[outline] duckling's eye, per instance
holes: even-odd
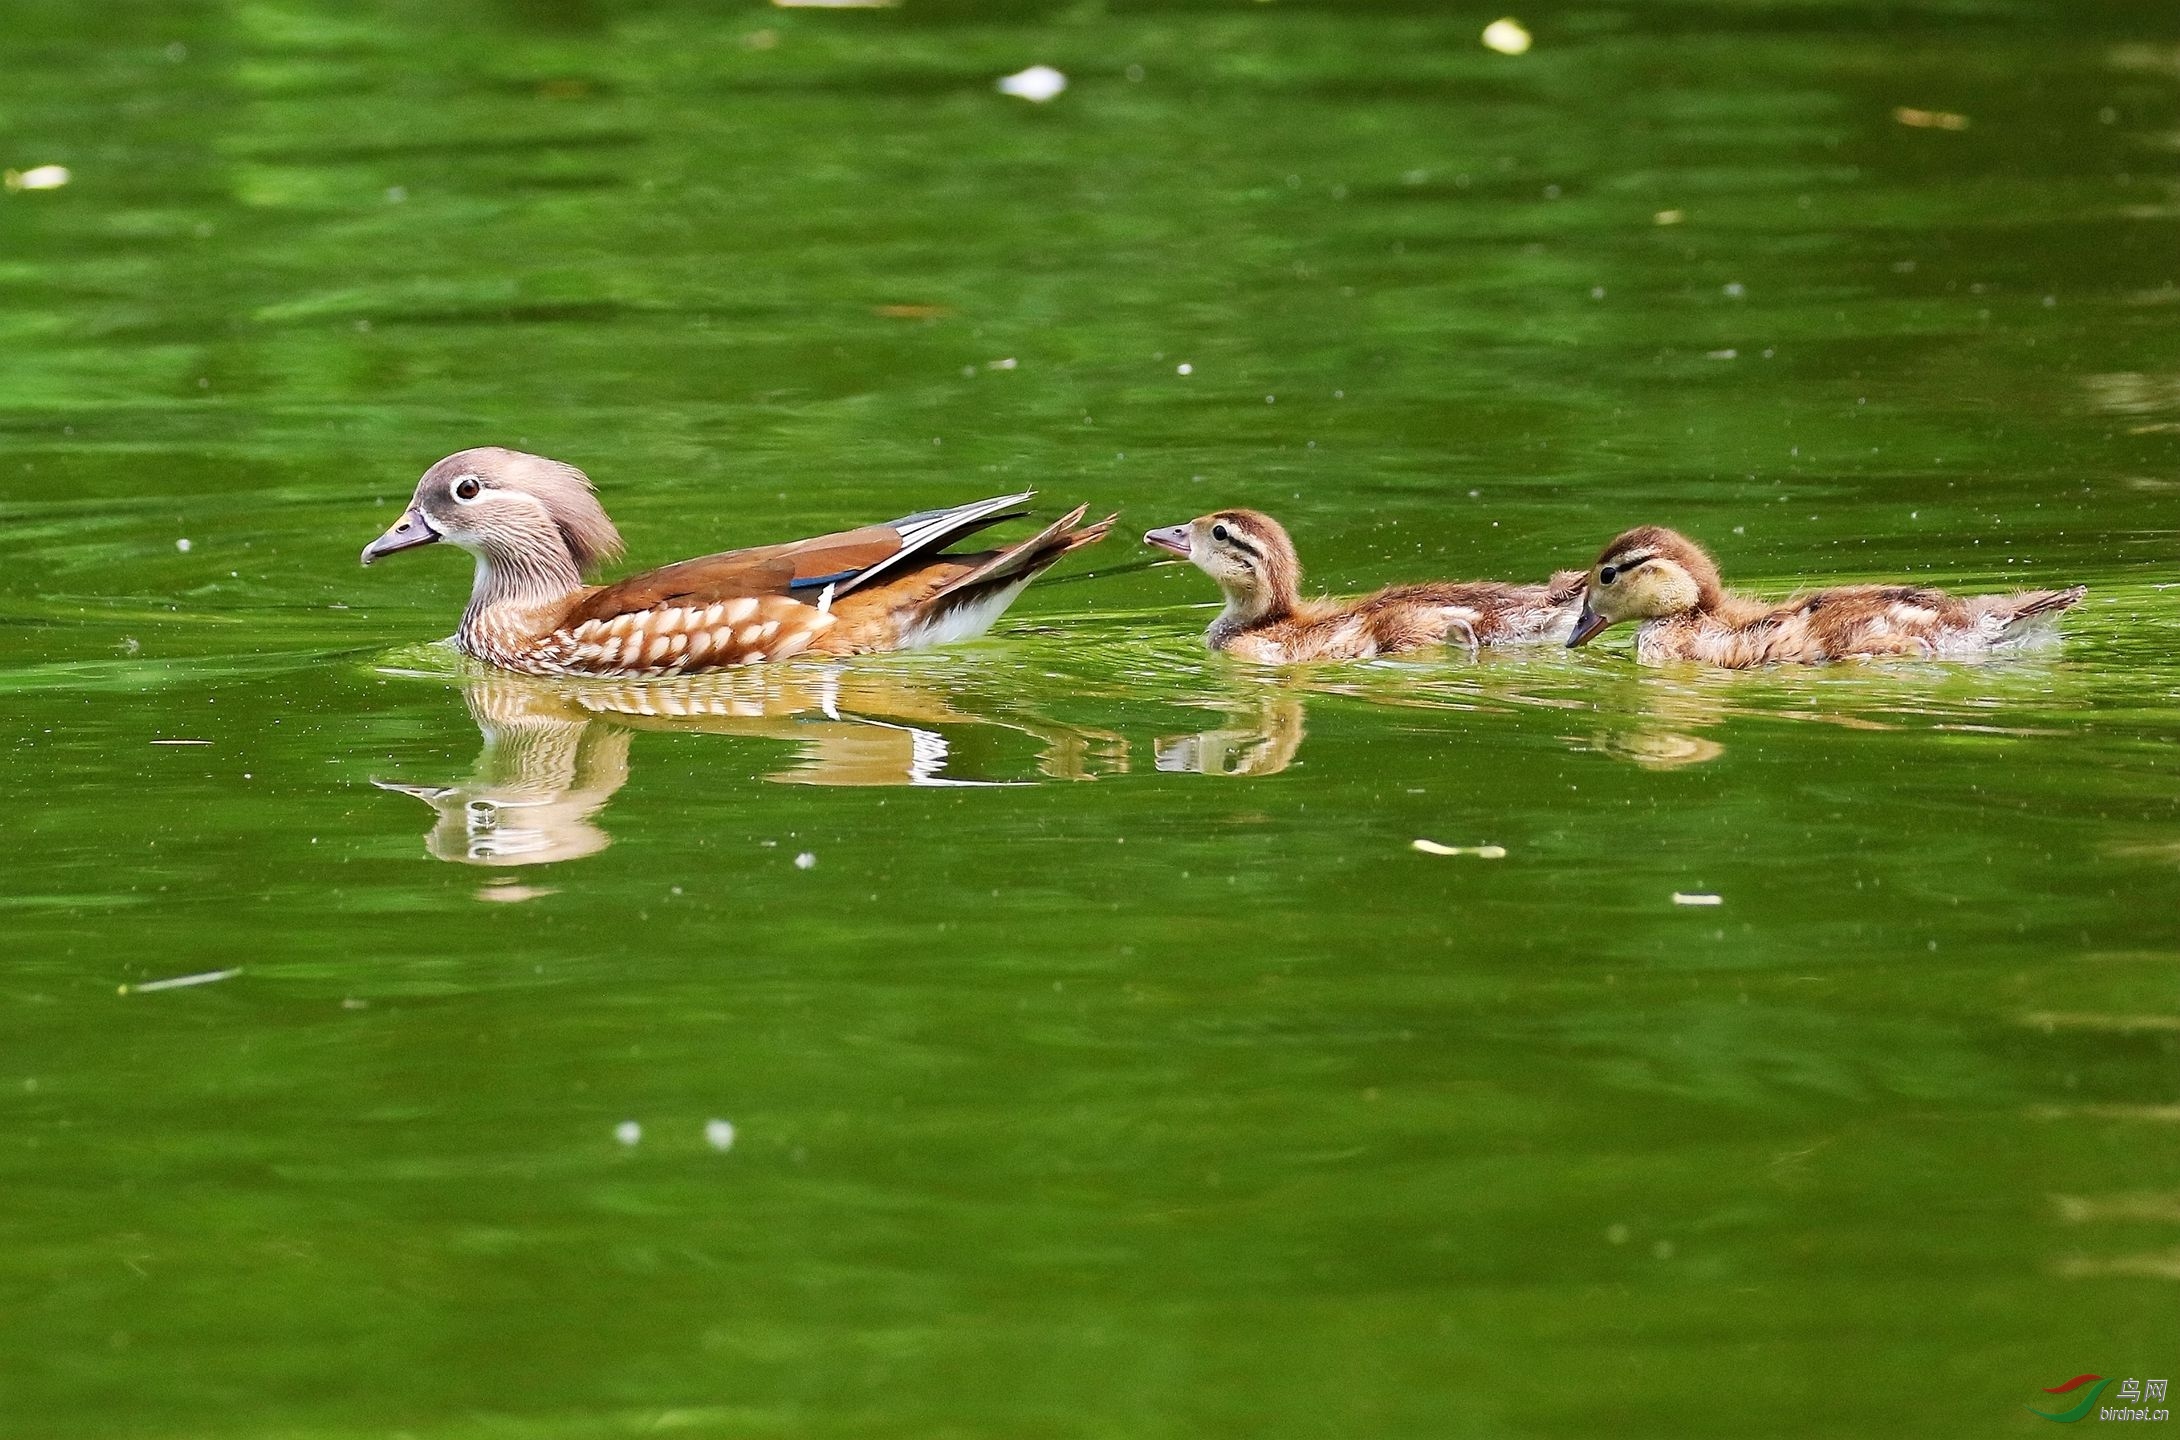
[[[1225,542],[1229,537],[1228,528],[1222,524],[1215,524],[1212,530],[1212,538],[1216,541]]]
[[[452,486],[452,493],[457,500],[465,503],[476,500],[482,492],[481,482],[475,475],[464,475]]]
[[[1606,586],[1613,584],[1619,571],[1616,567],[1607,565],[1601,568],[1598,574],[1599,584]]]

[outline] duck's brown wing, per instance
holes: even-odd
[[[704,606],[741,597],[795,597],[815,604],[827,587],[842,596],[896,571],[905,560],[934,553],[962,537],[1014,516],[1008,509],[1031,497],[1025,492],[906,516],[888,523],[793,542],[743,549],[679,562],[604,586],[584,597],[561,623],[566,626],[666,607]]]
[[[889,527],[868,527],[809,540],[734,551],[683,561],[633,576],[590,593],[569,615],[566,624],[671,606],[708,605],[719,600],[753,596],[788,596],[800,583],[827,576],[854,575],[898,553],[900,540]]]
[[[1850,585],[1822,589],[1792,600],[1773,612],[1772,644],[1776,658],[1803,661],[1915,652],[1944,630],[1973,624],[1961,598],[1931,587],[1903,585]]]

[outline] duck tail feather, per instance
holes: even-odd
[[[1087,526],[1080,525],[1088,509],[1080,505],[1034,535],[993,555],[983,564],[954,580],[931,598],[933,602],[1018,577],[1030,578],[1073,551],[1105,539],[1118,514]]]
[[[2016,611],[2015,619],[2020,619],[2068,609],[2085,597],[2087,589],[2086,585],[2078,585],[2066,589],[2032,592],[2024,596]]]
[[[2047,635],[2057,615],[2079,602],[2086,594],[2086,586],[2074,586],[2066,589],[2030,592],[2018,598],[1995,643],[2030,642]]]

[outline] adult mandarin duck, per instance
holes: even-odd
[[[1949,659],[1975,658],[2046,635],[2054,617],[2084,598],[2086,586],[1959,597],[1927,586],[1855,585],[1823,589],[1776,604],[1746,598],[1725,590],[1715,562],[1700,546],[1670,529],[1645,525],[1625,532],[1605,547],[1587,580],[1584,607],[1567,645],[1581,646],[1615,623],[1639,620],[1635,657],[1645,665],[1687,660],[1728,668],[1898,656]]]
[[[1473,649],[1484,645],[1563,640],[1572,631],[1586,576],[1580,571],[1557,572],[1546,585],[1493,582],[1435,582],[1394,586],[1363,597],[1305,599],[1300,595],[1301,565],[1289,535],[1276,520],[1252,509],[1216,511],[1187,523],[1147,532],[1144,542],[1188,559],[1217,582],[1227,602],[1206,633],[1208,647],[1261,663],[1282,664],[1319,660],[1371,658],[1449,642]]]
[[[1080,507],[1017,544],[969,554],[942,553],[949,544],[1023,512],[1013,509],[1034,492],[1000,496],[844,532],[690,559],[601,586],[586,585],[584,573],[621,552],[621,538],[580,469],[545,457],[485,446],[451,455],[426,470],[403,517],[361,552],[366,565],[388,554],[444,540],[476,557],[474,588],[454,639],[458,650],[496,667],[536,675],[644,677],[684,674],[805,654],[836,655],[909,649],[972,637],[985,631],[1033,579],[1068,553],[1105,538],[1112,518],[1084,526]]]

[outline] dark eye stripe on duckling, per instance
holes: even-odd
[[[1223,542],[1252,556],[1261,559],[1264,552],[1255,542],[1251,540],[1232,522],[1221,522],[1224,531]]]
[[[1654,555],[1643,555],[1601,566],[1598,577],[1602,583],[1611,584],[1618,577],[1656,558]]]

